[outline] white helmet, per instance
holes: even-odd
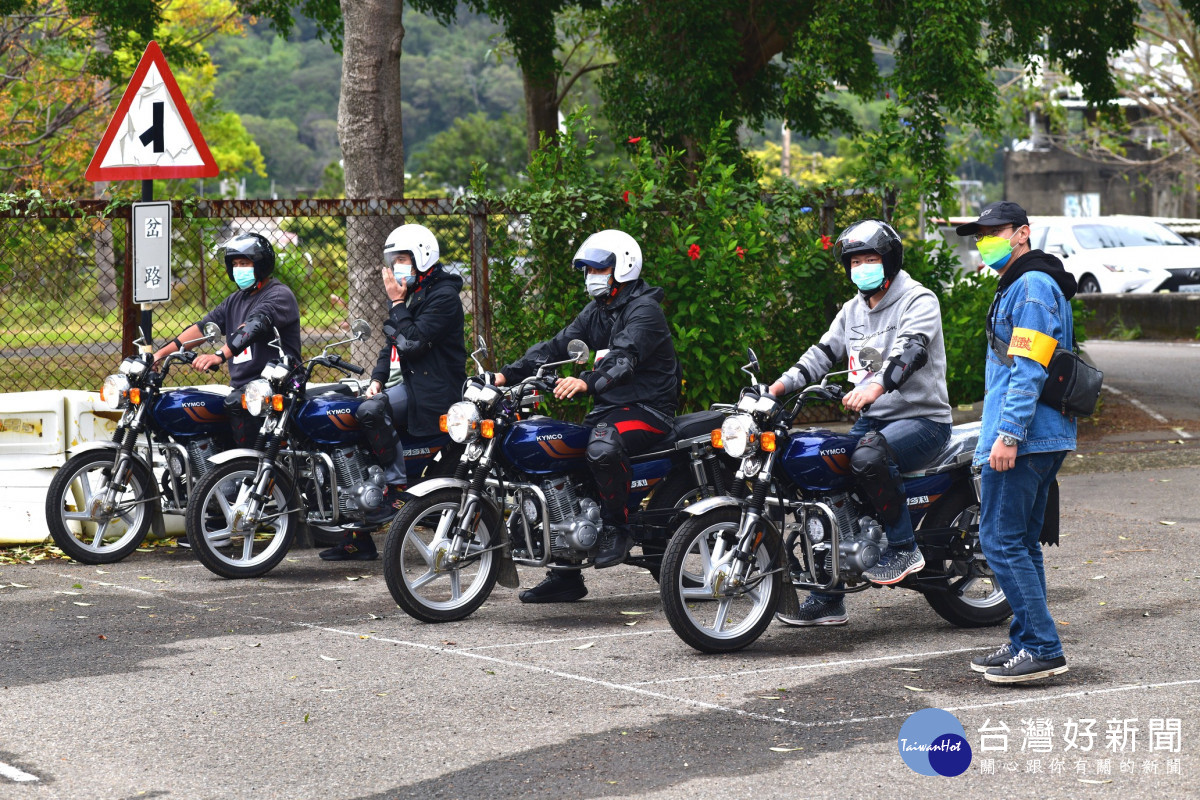
[[[405,224],[394,229],[388,236],[383,249],[383,258],[385,266],[392,267],[395,256],[402,252],[410,252],[418,272],[425,273],[436,264],[440,255],[439,245],[433,233],[427,228],[418,224]]]
[[[588,237],[576,253],[573,260],[573,265],[576,269],[583,270],[588,267],[602,269],[613,266],[613,279],[619,283],[631,282],[639,278],[642,265],[642,254],[640,246],[630,235],[622,231],[610,229],[598,232]]]

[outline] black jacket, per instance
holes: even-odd
[[[610,303],[591,301],[575,319],[551,339],[531,346],[523,357],[502,369],[506,383],[510,385],[534,373],[540,364],[567,358],[567,343],[572,339],[582,339],[592,351],[609,350],[593,369],[580,374],[595,398],[593,414],[618,406],[637,404],[671,417],[675,412],[679,393],[680,369],[670,328],[660,304],[664,294],[662,288],[652,287],[639,279],[625,286]]]
[[[401,358],[402,370],[409,395],[407,431],[415,436],[430,436],[439,433],[439,418],[454,403],[461,399],[462,388],[465,381],[467,355],[464,343],[464,312],[460,296],[463,280],[459,275],[444,271],[439,264],[407,296],[405,302],[393,306],[384,327],[386,341],[370,377],[382,384],[387,381],[390,371],[391,349],[396,347]]]

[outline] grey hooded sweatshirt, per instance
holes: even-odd
[[[860,292],[842,306],[827,332],[780,378],[787,392],[793,392],[819,380],[839,364],[846,363],[850,369],[861,367],[858,352],[867,347],[876,349],[886,360],[899,354],[907,341],[919,335],[925,337],[929,358],[928,363],[910,376],[900,389],[883,394],[871,406],[865,416],[884,422],[919,417],[949,424],[952,420],[946,382],[946,359],[939,302],[936,296],[901,269],[876,307],[872,309]],[[881,376],[863,369],[851,376],[860,379],[859,387],[882,383]]]

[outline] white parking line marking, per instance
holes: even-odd
[[[1188,433],[1181,427],[1172,428],[1181,438],[1186,439],[1190,439],[1193,437]]]
[[[565,638],[501,644],[471,647],[454,648],[446,652],[458,652],[477,651],[504,648],[509,648],[571,642],[635,636],[642,636],[664,632],[667,628],[630,632],[625,632]]]
[[[897,660],[910,660],[926,657],[971,652],[992,649],[989,647],[973,647],[948,650],[882,656],[866,658],[767,668],[724,673],[680,677],[638,682],[629,685],[635,686],[656,685],[710,679],[726,679],[749,675],[819,669]]]
[[[1102,388],[1115,395],[1126,398],[1130,403],[1157,421],[1163,424],[1168,424],[1168,419],[1147,406],[1139,400],[1112,386],[1106,384]]]
[[[40,780],[37,776],[32,775],[3,762],[0,762],[0,776],[15,782],[36,782]]]

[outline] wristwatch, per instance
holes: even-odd
[[[1001,440],[1003,445],[1008,447],[1012,447],[1018,445],[1018,440],[1010,436],[1001,434]]]

